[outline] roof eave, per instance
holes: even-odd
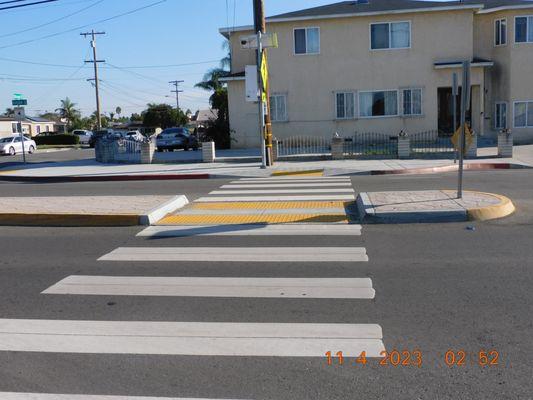
[[[477,14],[488,14],[502,11],[511,10],[526,9],[533,8],[533,3],[531,4],[516,5],[506,6],[497,7],[493,8],[483,9],[477,12]]]

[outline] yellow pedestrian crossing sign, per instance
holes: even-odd
[[[472,145],[474,140],[474,136],[472,131],[468,125],[466,125],[465,132],[465,154]],[[462,132],[462,127],[459,127],[452,137],[451,140],[453,144],[456,151],[460,151],[460,139]]]

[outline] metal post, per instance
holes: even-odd
[[[452,134],[454,134],[457,128],[457,107],[458,85],[458,77],[456,71],[455,73],[454,71],[452,80],[453,80],[452,92],[453,102],[453,125]],[[458,157],[457,150],[454,155],[454,164],[458,163],[457,162],[457,155]]]
[[[470,98],[470,62],[466,60],[463,64],[463,72],[461,104],[461,131],[459,143],[459,168],[458,191],[457,195],[459,199],[463,199],[463,185],[464,163],[465,144],[466,128],[466,113],[469,108]]]
[[[22,116],[20,116],[19,119],[18,127],[20,131],[19,134],[21,142],[22,147],[23,161],[25,163],[26,163],[26,159],[25,148],[23,131],[22,122]]]

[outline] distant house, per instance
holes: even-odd
[[[62,124],[52,121],[37,117],[26,117],[22,122],[22,130],[25,135],[29,135],[33,137],[45,132],[56,132],[60,129]],[[0,137],[10,136],[18,132],[17,127],[19,122],[16,118],[9,116],[2,116],[0,119]]]

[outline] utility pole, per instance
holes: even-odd
[[[97,129],[100,130],[102,126],[101,119],[101,111],[99,89],[98,64],[99,63],[104,63],[105,60],[97,60],[96,37],[98,35],[105,35],[105,32],[96,32],[93,30],[90,32],[82,33],[79,35],[86,37],[91,35],[91,46],[93,50],[93,61],[85,61],[85,63],[93,63],[94,67],[94,71],[95,91],[96,97],[97,119]]]
[[[261,144],[263,155],[263,167],[269,166],[273,166],[272,147],[272,127],[270,111],[270,96],[268,79],[264,79],[264,75],[269,73],[263,74],[263,70],[267,70],[267,65],[262,65],[267,63],[267,55],[266,50],[262,45],[262,38],[266,32],[266,24],[263,0],[253,0],[254,12],[254,26],[257,37],[258,46],[257,59],[259,90],[259,111],[261,139]]]
[[[178,112],[180,109],[179,97],[179,93],[184,93],[182,92],[184,91],[179,89],[180,84],[184,82],[184,80],[177,80],[169,82],[170,84],[175,86],[175,90],[170,91],[173,93],[175,93],[176,97],[176,102]]]

